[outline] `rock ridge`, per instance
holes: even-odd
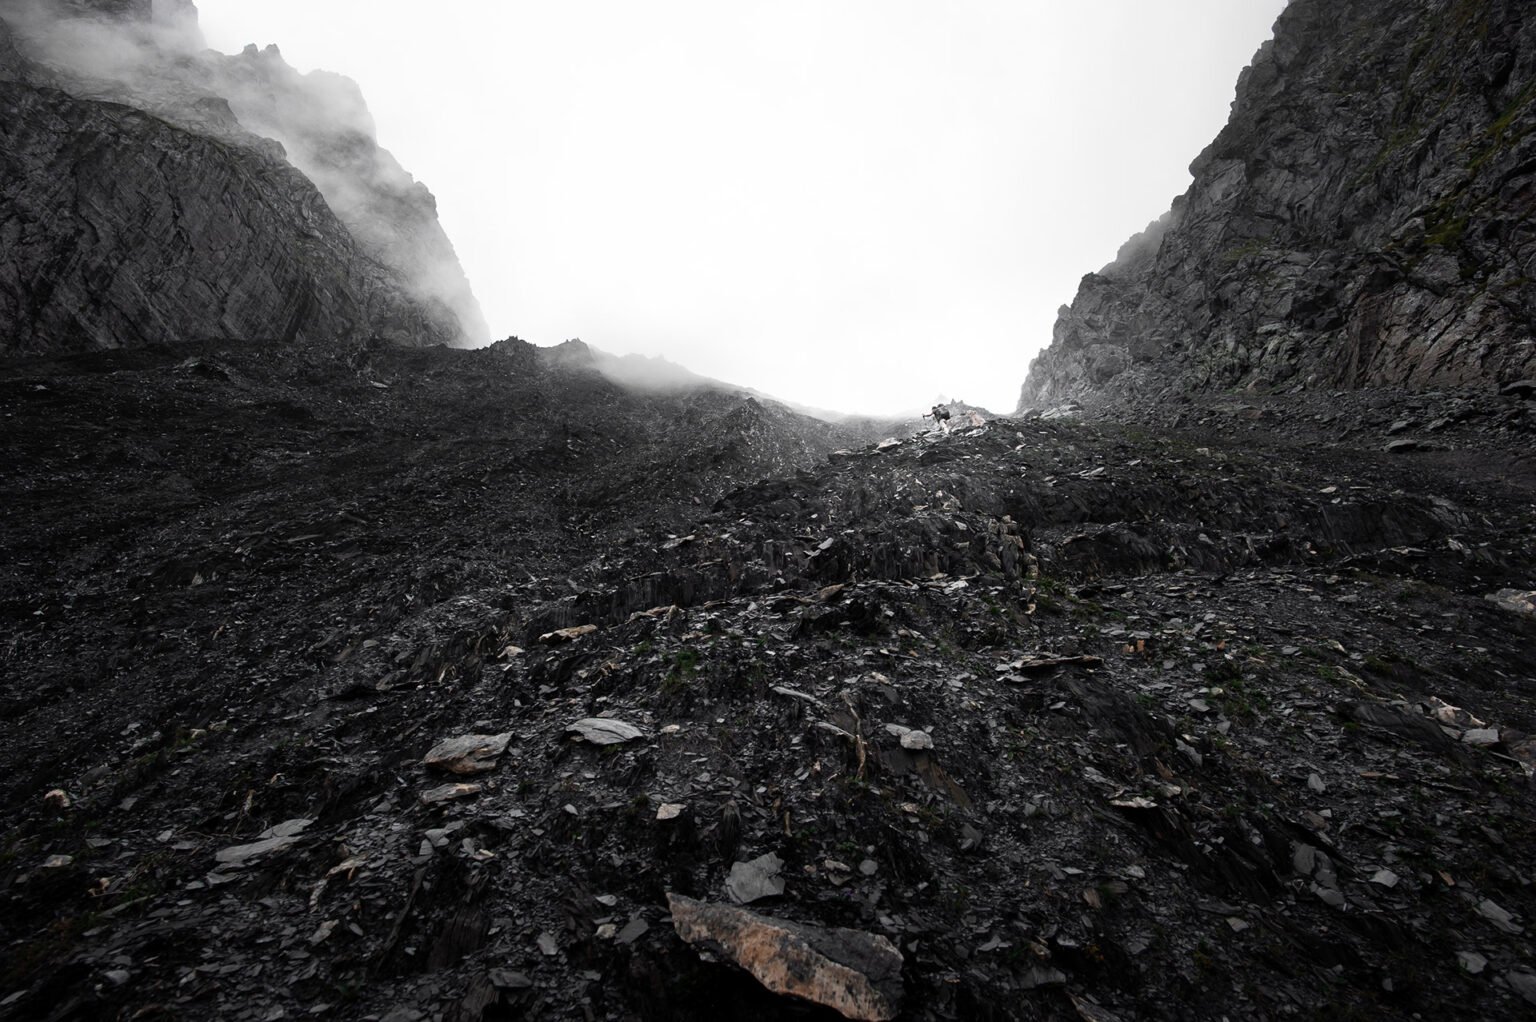
[[[1050,345],[1032,364],[1019,401],[1021,410],[1073,399],[1092,405],[1228,389],[1487,389],[1534,375],[1536,311],[1536,135],[1536,27],[1520,4],[1498,0],[1417,0],[1411,3],[1294,1],[1239,79],[1230,122],[1190,168],[1195,181],[1164,218],[1127,244],[1113,264],[1084,277],[1074,302],[1061,310]]]
[[[191,3],[10,3],[0,10],[0,96],[6,113],[0,131],[0,236],[6,240],[0,272],[0,353],[72,351],[202,339],[382,339],[405,344],[470,344],[488,341],[488,331],[427,191],[376,144],[371,117],[354,82],[323,72],[299,76],[273,47],[227,56],[205,49]]]

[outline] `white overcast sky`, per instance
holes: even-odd
[[[1098,269],[1189,185],[1188,165],[1226,121],[1237,75],[1267,37],[1286,0],[1104,0],[1091,4],[1021,0],[454,0],[431,4],[367,0],[197,0],[206,39],[219,51],[275,42],[294,67],[346,73],[361,85],[384,145],[430,190],[496,338],[513,335],[544,345],[575,337],[616,354],[661,355],[698,372],[819,408],[874,413],[922,408],[940,395],[1011,412],[1030,359],[1048,342],[1058,306],[1071,301],[1081,275]]]

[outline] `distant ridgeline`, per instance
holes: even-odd
[[[1084,278],[1073,304],[1061,310],[1050,347],[1033,362],[1020,397],[1021,410],[1075,398],[1091,405],[1229,388],[1489,388],[1536,375],[1536,23],[1528,0],[1292,0],[1239,82],[1229,124],[1191,166],[1194,183],[1165,216],[1127,243],[1112,264]]]
[[[384,339],[413,344],[478,344],[488,340],[485,322],[427,191],[376,144],[373,122],[354,82],[322,71],[299,76],[273,47],[228,56],[206,49],[188,0],[4,0],[0,7],[0,350],[9,354],[80,350],[192,339]]]

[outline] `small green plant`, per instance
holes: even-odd
[[[698,672],[699,657],[696,651],[685,647],[679,650],[669,658],[669,669],[661,684],[661,691],[668,695],[677,695],[690,687]]]

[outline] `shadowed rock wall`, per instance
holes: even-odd
[[[488,339],[483,318],[436,216],[433,197],[374,142],[372,122],[354,83],[333,75],[297,75],[272,48],[227,57],[204,49],[190,2],[16,2],[0,4],[0,352],[21,353],[113,347],[201,338],[352,339],[379,337],[407,344],[470,344]]]
[[[1293,0],[1239,82],[1230,123],[1190,167],[1195,181],[1164,218],[1126,245],[1114,264],[1084,278],[1073,304],[1061,310],[1050,347],[1033,362],[1021,394],[1021,409],[1071,398],[1099,403],[1229,388],[1486,388],[1536,374],[1536,23],[1521,0]]]

